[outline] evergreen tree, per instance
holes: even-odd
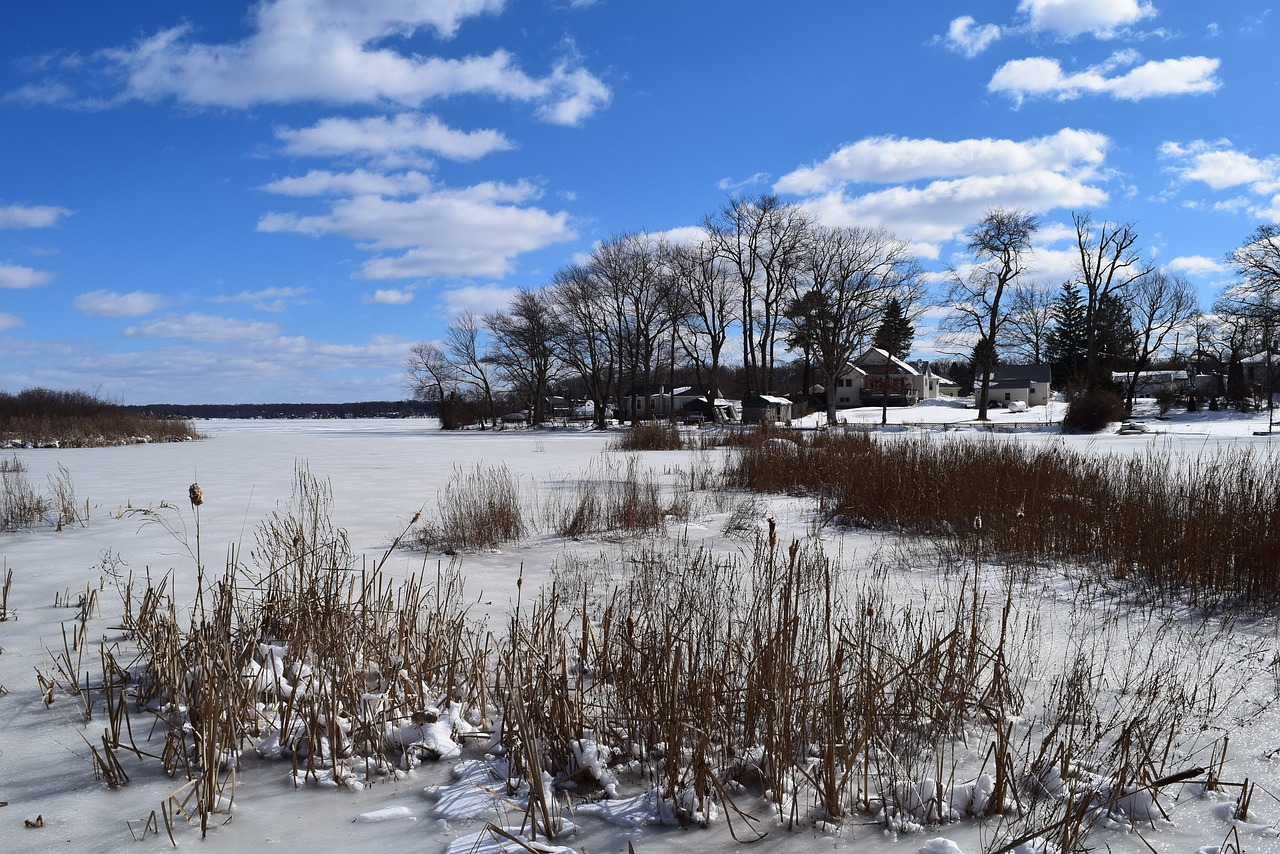
[[[892,297],[887,304],[882,322],[873,337],[873,344],[896,358],[905,360],[910,352],[915,332],[914,325],[906,313],[898,297]]]
[[[1082,374],[1085,365],[1088,342],[1085,305],[1078,285],[1072,282],[1065,282],[1055,300],[1052,313],[1052,325],[1046,340],[1046,357],[1052,368],[1054,387],[1064,388],[1073,378]]]
[[[1128,306],[1118,294],[1111,293],[1103,296],[1099,301],[1095,318],[1097,329],[1094,338],[1098,348],[1097,357],[1099,385],[1112,386],[1111,373],[1115,371],[1126,371],[1132,368],[1134,345],[1134,336],[1131,313]]]
[[[977,387],[981,385],[981,379],[984,373],[990,374],[995,367],[1000,363],[997,348],[984,336],[974,346],[971,352],[971,362],[973,369],[973,383],[976,394]]]

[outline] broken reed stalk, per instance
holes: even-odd
[[[4,577],[3,584],[0,584],[0,622],[7,621],[11,614],[8,603],[13,577],[13,569],[7,566],[7,559],[4,563]]]

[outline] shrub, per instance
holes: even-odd
[[[14,395],[0,391],[0,443],[14,443],[38,446],[89,447],[158,441],[179,441],[200,437],[187,419],[160,418],[136,412],[81,391],[61,391],[32,387]]]
[[[611,450],[632,451],[681,450],[684,445],[677,426],[667,421],[648,421],[633,424],[630,429],[609,445]]]
[[[522,505],[524,498],[516,477],[505,465],[485,467],[477,464],[471,471],[457,467],[440,495],[436,515],[423,518],[418,526],[411,531],[409,541],[418,548],[454,553],[459,551],[497,548],[502,544],[517,541],[526,533],[527,525]]]
[[[1063,422],[1064,428],[1071,431],[1084,432],[1098,432],[1110,423],[1122,420],[1127,413],[1123,399],[1113,391],[1103,388],[1093,388],[1073,395]]]

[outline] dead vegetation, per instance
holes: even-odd
[[[1253,449],[1224,449],[1187,459],[1160,450],[1129,456],[1078,453],[1059,443],[1040,447],[1000,439],[968,440],[899,437],[882,440],[864,432],[819,433],[793,442],[757,441],[746,447],[727,473],[728,483],[765,492],[812,495],[826,519],[834,523],[946,537],[973,538],[975,518],[982,520],[982,547],[998,559],[1034,564],[1057,560],[1074,562],[1112,578],[1136,581],[1171,603],[1186,599],[1203,606],[1252,603],[1259,606],[1280,601],[1280,469]]]
[[[170,441],[185,441],[201,437],[189,420],[155,418],[131,410],[82,391],[65,391],[30,387],[16,394],[0,392],[0,447],[67,448],[92,447]]]
[[[330,487],[299,465],[290,503],[259,523],[248,562],[233,548],[220,574],[204,570],[194,498],[196,594],[177,597],[173,574],[121,578],[121,564],[107,556],[121,593],[128,644],[100,643],[101,680],[90,679],[84,653],[97,603],[88,588],[49,668],[36,674],[47,702],[71,697],[86,728],[103,724],[102,735],[84,736],[95,776],[110,788],[129,784],[121,753],[149,759],[181,784],[139,827],[143,837],[186,820],[206,831],[235,798],[239,759],[247,752],[290,764],[295,785],[363,787],[430,759],[455,758],[471,741],[494,758],[504,796],[523,804],[522,827],[536,838],[555,838],[568,813],[590,814],[593,802],[649,792],[658,821],[723,827],[743,842],[783,829],[873,823],[895,833],[962,821],[981,821],[988,854],[1044,839],[1061,852],[1089,850],[1100,828],[1156,833],[1168,821],[1164,804],[1183,791],[1236,785],[1221,778],[1229,732],[1262,710],[1245,686],[1268,674],[1265,644],[1240,641],[1229,621],[1176,617],[1149,601],[1143,614],[1107,609],[1094,584],[1081,582],[1063,607],[1075,617],[1047,643],[1039,611],[1047,594],[1027,567],[1097,555],[1102,546],[1063,554],[1041,543],[1016,552],[1017,533],[1001,531],[1042,506],[1004,493],[959,511],[989,491],[946,486],[940,473],[962,480],[965,460],[1026,466],[1037,484],[1080,496],[1124,480],[1081,464],[1082,481],[1059,481],[1075,462],[1061,448],[1024,458],[996,443],[937,451],[908,440],[882,452],[859,436],[787,444],[773,435],[731,462],[728,479],[817,496],[827,516],[911,531],[910,501],[941,548],[880,552],[864,564],[846,566],[815,541],[785,542],[759,527],[760,503],[704,473],[669,472],[667,479],[607,460],[549,501],[541,512],[559,536],[629,535],[594,560],[566,557],[543,589],[518,588],[507,625],[496,635],[468,618],[459,563],[437,564],[399,582],[383,574],[385,560],[358,559],[332,517]],[[503,467],[456,471],[437,514],[401,533],[391,548],[433,525],[429,544],[468,548],[527,535],[528,501],[511,472]],[[680,502],[693,505],[698,486],[721,494],[706,505],[727,507],[744,548],[727,554],[654,535]],[[176,507],[146,513],[186,542],[187,525]],[[894,467],[935,478],[929,502]],[[833,483],[857,464],[865,501]],[[899,563],[917,570],[941,567],[903,590]],[[1129,478],[1154,490],[1155,478],[1135,463]],[[1248,814],[1252,788],[1241,783],[1237,812]],[[493,825],[497,835],[514,844],[515,831]],[[821,488],[805,478],[827,472]]]

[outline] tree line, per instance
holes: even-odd
[[[1112,387],[1112,372],[1128,372],[1120,393],[1133,405],[1142,371],[1181,364],[1228,374],[1228,396],[1247,397],[1241,364],[1245,358],[1280,347],[1280,236],[1274,226],[1261,227],[1227,258],[1239,280],[1221,293],[1208,314],[1201,311],[1196,290],[1181,276],[1155,266],[1144,254],[1133,223],[1097,222],[1089,212],[1073,213],[1075,270],[1065,282],[1037,278],[1030,262],[1041,221],[1027,212],[994,208],[964,234],[967,258],[947,269],[931,300],[929,280],[907,242],[881,228],[822,225],[797,206],[767,195],[730,199],[702,219],[697,239],[685,242],[644,231],[624,232],[599,243],[588,256],[556,271],[545,287],[520,289],[504,309],[481,315],[465,311],[448,325],[443,339],[414,345],[405,373],[414,398],[437,404],[446,426],[496,424],[508,408],[522,409],[535,424],[547,421],[557,394],[588,401],[597,427],[606,427],[611,408],[629,400],[631,418],[647,417],[649,397],[659,385],[695,384],[711,403],[723,394],[727,382],[738,397],[776,393],[782,387],[807,394],[818,380],[826,387],[821,404],[835,420],[836,381],[862,350],[872,343],[903,359],[909,354],[916,320],[929,308],[940,312],[939,342],[956,354],[948,369],[971,375],[981,420],[987,418],[988,387],[994,366],[1007,362],[1052,365],[1055,387],[1079,391]]]

